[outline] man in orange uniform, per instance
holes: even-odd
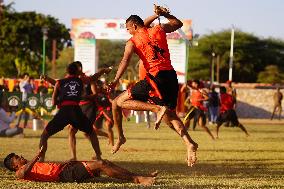
[[[138,82],[129,90],[123,93],[114,100],[112,104],[113,112],[114,124],[118,131],[118,140],[113,149],[113,153],[117,152],[122,144],[126,143],[126,140],[122,129],[121,108],[141,111],[151,111],[157,113],[157,120],[155,123],[155,128],[157,129],[163,117],[168,124],[173,126],[176,132],[181,136],[185,143],[187,148],[187,154],[188,165],[191,166],[196,162],[196,155],[197,145],[191,138],[185,129],[183,124],[176,114],[175,110],[177,101],[179,87],[176,73],[171,64],[170,55],[166,38],[166,34],[174,31],[182,27],[182,22],[174,16],[160,9],[155,9],[155,15],[148,17],[144,22],[138,15],[131,15],[126,21],[126,27],[128,31],[132,36],[126,44],[124,54],[113,82],[110,84],[110,88],[114,88],[125,71],[129,63],[131,56],[135,52],[143,62],[145,68],[147,72],[145,79]],[[168,23],[163,24],[159,24],[151,28],[148,28],[152,22],[160,16],[163,16],[168,19]],[[148,101],[152,104],[146,102]]]
[[[238,120],[237,114],[236,113],[234,107],[235,102],[234,101],[234,97],[226,92],[226,88],[224,87],[220,87],[220,113],[217,119],[216,124],[217,122],[216,134],[216,138],[218,138],[219,129],[223,123],[230,121],[231,122],[233,126],[239,127],[246,135],[246,136],[250,136],[249,135],[245,128]]]
[[[150,185],[154,183],[157,172],[152,173],[146,176],[143,176],[138,174],[132,173],[127,170],[120,167],[106,160],[84,161],[71,161],[64,163],[56,163],[46,162],[44,163],[38,162],[38,160],[42,154],[42,148],[37,155],[30,161],[28,161],[24,158],[13,153],[9,154],[4,160],[4,164],[6,168],[12,171],[16,172],[16,178],[20,179],[32,181],[51,182],[81,182],[87,179],[100,176],[100,172],[104,173],[110,177],[130,181],[139,184],[146,185]]]
[[[200,86],[200,81],[198,80],[194,80],[191,85],[191,92],[190,101],[193,108],[193,110],[191,110],[190,114],[186,120],[185,123],[186,126],[188,121],[189,122],[191,118],[197,119],[198,125],[202,127],[210,136],[214,141],[214,136],[206,126],[206,116],[204,112],[206,109],[206,107],[204,107],[203,102],[206,100],[208,100],[208,95],[204,92],[202,90]]]

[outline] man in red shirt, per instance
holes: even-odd
[[[216,124],[217,122],[216,134],[216,138],[218,138],[219,129],[223,123],[230,121],[233,125],[234,126],[239,127],[244,133],[245,131],[246,136],[250,136],[249,135],[245,128],[238,120],[238,118],[234,108],[234,100],[233,96],[227,93],[226,92],[226,88],[224,87],[220,87],[220,113],[217,119]]]
[[[4,160],[4,164],[6,168],[12,171],[16,172],[16,177],[20,179],[32,181],[51,182],[81,182],[87,179],[94,177],[99,177],[101,172],[105,173],[107,176],[119,179],[130,181],[139,184],[145,185],[149,185],[153,184],[158,173],[154,172],[146,176],[143,176],[138,174],[132,173],[127,170],[120,167],[106,160],[80,161],[71,161],[64,163],[56,163],[46,162],[42,163],[38,161],[42,154],[42,147],[39,152],[31,161],[27,161],[26,159],[13,153],[9,154]]]
[[[157,130],[163,117],[164,117],[169,126],[173,126],[175,130],[183,139],[187,147],[187,153],[188,165],[191,166],[196,162],[196,156],[197,144],[193,141],[187,132],[182,122],[178,117],[175,110],[177,104],[177,100],[179,87],[176,73],[171,64],[170,55],[167,42],[166,33],[170,33],[182,27],[182,22],[167,11],[165,11],[156,7],[154,15],[149,17],[144,21],[138,15],[131,15],[126,21],[126,27],[128,31],[132,36],[126,44],[124,54],[113,82],[110,84],[110,88],[114,88],[118,83],[123,74],[126,70],[130,61],[132,54],[136,53],[142,61],[147,72],[146,77],[138,82],[129,90],[123,93],[114,100],[112,104],[114,124],[118,131],[118,140],[113,149],[113,153],[117,152],[122,144],[127,142],[122,129],[121,108],[139,111],[151,111],[157,113],[157,119],[155,123],[155,127]],[[169,22],[164,24],[159,24],[153,27],[149,27],[152,22],[160,16],[164,16]],[[147,103],[148,101],[152,103]]]

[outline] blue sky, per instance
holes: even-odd
[[[136,14],[144,18],[153,13],[153,3],[168,6],[173,14],[179,18],[186,19],[192,19],[194,32],[202,35],[218,31],[229,28],[233,25],[243,31],[251,33],[264,38],[270,37],[284,39],[284,26],[283,22],[284,14],[284,0],[157,0],[155,1],[149,0],[79,0],[4,0],[4,4],[15,2],[14,8],[18,11],[35,11],[41,13],[50,15],[58,18],[60,22],[64,24],[69,28],[71,27],[71,18],[126,18],[132,14]]]

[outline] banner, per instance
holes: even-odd
[[[72,28],[70,33],[71,37],[73,40],[80,39],[84,38],[84,39],[88,38],[88,39],[92,38],[99,39],[112,39],[127,40],[132,36],[127,32],[125,24],[126,20],[124,19],[97,19],[75,18],[73,19],[72,20]],[[185,37],[189,40],[193,39],[192,38],[192,20],[190,19],[185,19],[180,21],[184,22],[183,23],[183,25],[181,29],[171,33],[167,34],[169,39],[180,39]],[[166,19],[162,19],[160,23],[166,23],[167,21]],[[155,25],[159,23],[156,19],[154,22]]]
[[[20,92],[6,92],[4,93],[4,97],[6,96],[8,101],[8,105],[11,107],[14,107],[12,108],[17,110],[17,111],[21,109],[22,107],[22,93]]]
[[[178,80],[178,82],[183,84],[184,83],[186,82],[186,70],[187,54],[186,41],[181,39],[177,40],[169,39],[168,41],[168,45],[170,53],[171,63],[175,70],[177,74]]]
[[[39,94],[28,94],[27,99],[27,107],[31,109],[31,110],[35,110],[39,108],[40,104],[40,98]]]
[[[53,106],[52,101],[52,95],[45,95],[43,98],[43,104],[42,105],[44,109],[48,112],[50,112],[54,110],[55,108],[55,106]]]
[[[91,75],[96,73],[97,72],[96,55],[96,39],[92,38],[81,38],[74,41],[74,49],[75,55],[74,57],[75,61],[79,61],[82,63],[83,71],[86,75]]]

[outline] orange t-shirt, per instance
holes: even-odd
[[[173,68],[171,64],[170,55],[167,42],[165,30],[164,32],[163,28],[159,25],[154,26],[156,27],[150,28],[143,28],[136,33],[136,34],[129,40],[133,42],[134,46],[135,52],[143,62],[145,68],[147,72],[148,72],[155,77],[157,73],[162,70],[173,70]]]
[[[34,181],[53,182],[59,181],[59,175],[61,172],[64,165],[65,164],[51,163],[46,163],[36,162],[33,167],[31,171],[25,175],[23,179],[25,180]]]
[[[192,90],[191,96],[190,97],[190,101],[193,106],[198,108],[204,110],[205,106],[204,108],[202,101],[200,101],[204,99],[204,98],[202,94],[199,90]]]
[[[143,80],[146,76],[147,72],[145,68],[144,67],[143,62],[139,62],[139,80]]]

